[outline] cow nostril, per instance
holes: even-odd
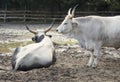
[[[35,41],[35,38],[33,36],[32,41]]]
[[[55,31],[58,32],[58,29]]]

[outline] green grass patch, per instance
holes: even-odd
[[[11,49],[14,48],[21,46],[23,46],[33,43],[32,41],[24,41],[22,42],[16,42],[4,43],[0,43],[0,53],[7,53],[11,52]]]
[[[57,39],[52,41],[55,42],[53,43],[60,45],[71,45],[78,44],[78,41],[74,39],[69,39],[61,40]]]

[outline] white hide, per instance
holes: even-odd
[[[94,41],[98,41],[96,42],[100,41],[101,42],[103,46],[109,46],[113,47],[118,48],[120,47],[120,44],[117,43],[120,42],[120,35],[119,37],[120,33],[120,16],[107,17],[93,16],[88,16],[86,17],[81,17],[73,18],[73,22],[75,22],[79,25],[74,29],[78,32],[77,35],[78,33],[77,37],[80,38],[79,35],[83,34],[82,35],[82,36],[86,42],[94,43]],[[77,27],[77,31],[76,29]]]
[[[80,45],[81,46],[87,50],[94,50],[93,54],[91,56],[87,65],[89,66],[96,67],[100,57],[100,50],[102,46],[118,48],[120,47],[120,16],[103,17],[99,16],[90,16],[80,17],[72,18],[68,15],[67,15],[62,23],[58,26],[57,31],[60,33],[62,33],[68,36],[75,38],[79,41]]]
[[[51,40],[48,36],[45,36],[43,40],[39,43],[35,43],[27,45],[28,46],[20,47],[20,49],[17,55],[16,56],[16,61],[15,70],[17,70],[20,64],[21,65],[23,62],[24,64],[24,65],[28,66],[37,62],[38,62],[42,65],[46,65],[48,63],[52,62],[53,58],[54,48],[53,44]]]

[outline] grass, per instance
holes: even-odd
[[[16,42],[12,41],[14,42],[4,43],[0,43],[0,53],[8,53],[12,52],[12,49],[15,48],[20,47],[18,46],[23,46],[33,43],[32,41],[28,41]],[[72,39],[69,39],[65,40],[62,41],[60,40],[56,40],[52,41],[56,44],[61,45],[72,45],[78,43],[76,40]]]
[[[0,53],[8,53],[12,52],[13,48],[16,48],[20,46],[23,46],[33,43],[32,41],[23,41],[17,42],[13,40],[12,42],[1,42],[0,45]],[[78,41],[74,39],[65,39],[53,37],[55,38],[52,39],[53,43],[54,43],[58,45],[73,45],[78,43]],[[30,37],[30,38],[34,35],[31,33],[27,33],[23,35],[25,39],[26,36],[27,38]]]
[[[25,45],[33,43],[32,41],[22,41],[18,42],[13,40],[14,41],[8,42],[0,42],[0,53],[8,53],[12,52],[12,49],[15,48],[19,47],[20,46],[25,46]],[[30,39],[33,35],[34,34],[28,32],[24,34],[23,32],[22,36],[24,36],[24,38],[28,37],[26,38],[30,37]],[[18,32],[14,33],[17,35],[22,33],[16,33]]]
[[[68,39],[62,40],[57,39],[53,40],[54,43],[58,45],[71,45],[78,44],[78,41],[74,39]]]
[[[19,46],[24,46],[28,44],[31,44],[33,42],[31,41],[26,41],[22,42],[16,42],[4,43],[0,43],[0,53],[7,53],[11,52],[11,49],[14,48],[18,47]]]

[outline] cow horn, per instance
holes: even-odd
[[[75,5],[72,11],[72,16],[74,17],[75,10],[76,8],[79,4]]]
[[[71,7],[68,11],[68,15],[71,15],[71,9],[72,9]]]
[[[50,29],[51,31],[52,26],[53,27],[55,19],[49,27],[47,27],[49,28],[44,31],[45,33],[46,34]]]
[[[26,28],[29,32],[30,32],[34,34],[37,34],[37,32],[36,32],[32,30],[31,31],[27,25]]]

